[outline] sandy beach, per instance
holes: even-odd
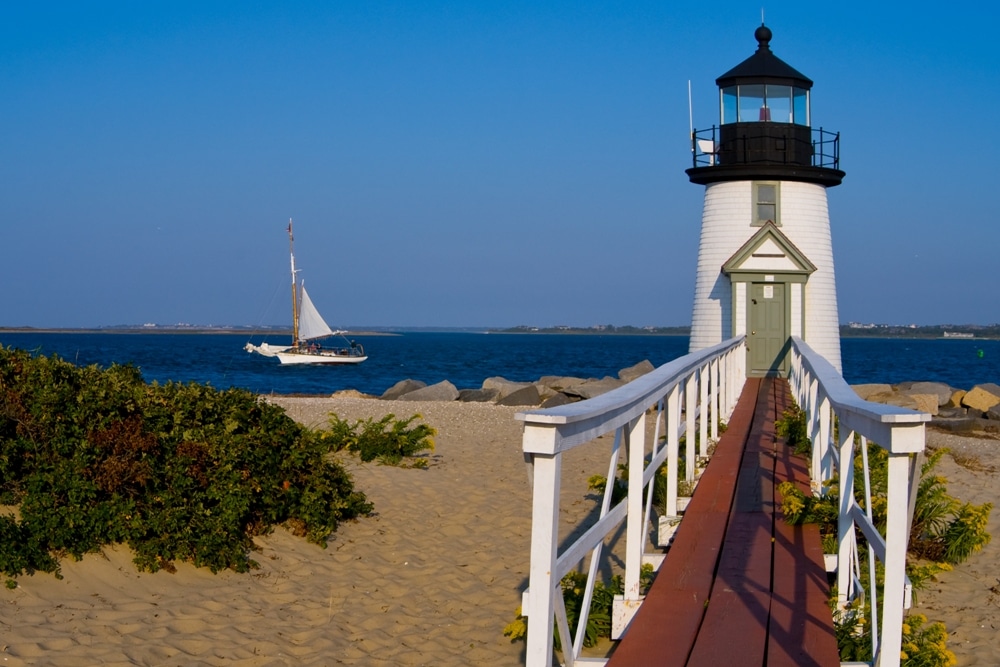
[[[350,420],[391,412],[403,418],[419,412],[437,430],[436,447],[427,470],[391,468],[344,458],[358,485],[375,505],[377,516],[342,525],[325,550],[280,530],[259,541],[258,568],[250,574],[212,573],[181,564],[176,573],[137,573],[127,550],[118,548],[62,565],[63,580],[47,574],[19,578],[17,590],[4,590],[0,607],[0,662],[5,665],[256,665],[523,665],[523,642],[512,643],[501,633],[519,605],[528,566],[531,491],[520,449],[521,429],[513,408],[485,404],[393,402],[359,398],[274,398],[294,419],[311,426],[323,425],[330,411]],[[951,647],[963,665],[1000,665],[1000,651],[993,639],[1000,622],[1000,537],[983,551],[918,594],[918,610],[949,625]],[[929,432],[928,445],[951,447],[965,466],[946,456],[940,467],[954,496],[977,503],[997,499],[1000,441]],[[587,453],[574,453],[565,461],[564,519],[581,519],[595,504],[585,498],[587,477],[605,469],[606,447],[591,447]],[[995,510],[989,527],[994,536],[1000,531]]]
[[[916,601],[914,610],[927,616],[930,621],[944,621],[949,632],[949,649],[955,653],[959,665],[1000,666],[1000,645],[995,639],[1000,626],[1000,501],[1000,439],[993,437],[968,437],[939,431],[928,428],[927,445],[933,448],[947,447],[952,454],[943,456],[936,470],[948,480],[949,493],[961,500],[978,504],[990,502],[994,505],[990,518],[988,532],[993,536],[989,545],[952,571],[942,573],[924,589],[915,593]]]

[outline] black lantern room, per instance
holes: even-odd
[[[702,184],[724,181],[762,179],[804,181],[829,186],[839,185],[845,174],[839,168],[839,134],[812,128],[810,94],[813,81],[774,55],[769,45],[773,32],[762,24],[755,32],[758,48],[754,54],[716,80],[719,90],[720,126],[692,133],[694,167],[686,170],[692,182]]]

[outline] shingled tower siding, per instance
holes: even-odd
[[[752,199],[752,181],[736,181],[714,183],[706,185],[693,309],[690,351],[707,348],[733,336],[732,298],[730,281],[720,268],[742,245],[754,231],[751,225]],[[841,359],[835,277],[826,187],[820,185],[783,180],[780,191],[781,231],[818,267],[805,286],[804,340],[840,371]]]

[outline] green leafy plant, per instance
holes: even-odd
[[[145,384],[135,366],[77,367],[54,356],[46,357],[0,347],[0,502],[18,507],[18,516],[0,517],[0,570],[12,577],[35,571],[57,572],[61,554],[78,558],[111,543],[125,543],[133,550],[137,567],[143,570],[174,569],[174,561],[185,561],[217,571],[227,568],[243,572],[257,565],[249,556],[256,548],[252,539],[284,523],[295,533],[323,546],[340,522],[368,514],[372,508],[345,470],[327,456],[332,444],[294,422],[282,410],[241,389],[218,390],[202,384]]]
[[[405,467],[426,467],[428,463],[427,459],[420,455],[434,449],[433,437],[436,433],[435,429],[424,423],[412,425],[415,420],[423,418],[418,413],[404,420],[396,420],[395,415],[390,413],[377,421],[371,418],[357,420],[353,425],[334,414],[329,415],[329,431],[321,436],[330,439],[337,449],[342,449],[358,454],[362,461],[368,462],[376,460],[384,465],[402,466],[405,458],[410,460]]]
[[[927,624],[927,618],[923,614],[913,613],[908,615],[902,629],[901,660],[906,667],[952,667],[957,664],[956,656],[947,647],[947,639],[948,635],[945,625],[939,622]]]
[[[663,463],[657,470],[652,480],[653,488],[653,504],[662,508],[666,504],[668,480],[668,463]],[[617,467],[618,474],[613,481],[614,486],[611,500],[613,506],[627,497],[628,489],[628,466],[620,463]],[[677,482],[677,496],[689,496],[693,495],[695,484],[686,480],[686,458],[681,454],[678,459]],[[607,478],[602,475],[592,475],[588,480],[588,488],[599,494],[604,494],[607,484]]]
[[[776,433],[779,437],[784,438],[787,444],[799,455],[809,455],[811,451],[811,443],[808,432],[806,413],[794,404],[783,412],[782,417],[775,422]]]
[[[628,490],[627,467],[625,464],[619,464],[618,469],[619,475],[612,480],[613,486],[611,500],[611,506],[616,505],[627,497]],[[588,480],[588,488],[598,494],[603,496],[607,487],[607,478],[602,475],[592,475]]]
[[[592,595],[587,622],[584,632],[583,646],[589,647],[595,646],[601,638],[610,638],[614,596],[623,594],[624,584],[621,575],[615,575],[609,584],[599,581],[595,583]],[[587,575],[581,572],[569,572],[560,582],[568,623],[572,633],[576,630],[584,600]],[[513,641],[526,638],[527,632],[526,617],[521,614],[521,608],[517,609],[515,619],[504,628],[503,634]],[[655,573],[651,564],[645,564],[641,566],[640,579],[640,594],[645,594],[655,577]],[[561,651],[561,641],[557,627],[554,631],[555,648]]]

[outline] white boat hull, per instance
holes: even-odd
[[[324,365],[357,364],[367,360],[367,355],[357,355],[343,354],[333,351],[305,352],[293,352],[292,351],[275,353],[281,364],[298,365]]]

